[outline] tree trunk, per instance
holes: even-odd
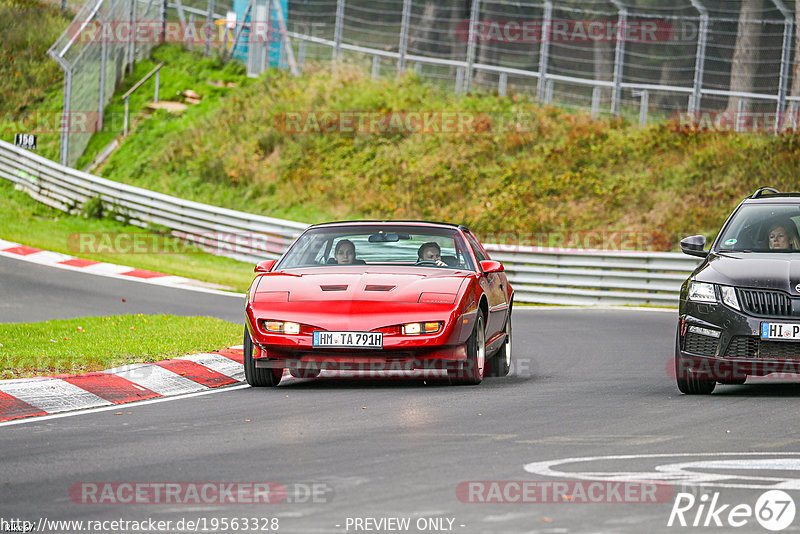
[[[759,65],[760,54],[758,49],[761,35],[761,20],[763,16],[763,0],[742,0],[735,49],[732,62],[730,88],[731,92],[752,92],[754,87],[755,75]],[[732,96],[728,102],[728,111],[738,111],[739,98]]]

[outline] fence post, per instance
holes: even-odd
[[[480,11],[480,0],[472,0],[470,15],[468,37],[467,55],[466,62],[466,69],[463,80],[462,88],[464,92],[469,92],[471,84],[472,73],[476,49],[476,43],[477,37],[475,31],[475,25],[478,19]]]
[[[336,16],[334,34],[334,42],[333,59],[334,61],[340,59],[343,23],[345,4],[345,0],[337,0]]]
[[[456,72],[455,92],[456,96],[460,96],[463,90],[464,76],[464,67],[457,67]]]
[[[624,69],[624,60],[627,30],[627,9],[617,0],[611,0],[618,9],[618,22],[616,30],[616,42],[613,79],[614,83],[612,94],[612,113],[616,116],[620,115],[621,86]]]
[[[781,0],[771,0],[784,17],[784,27],[782,48],[780,74],[778,88],[778,94],[777,107],[776,111],[778,118],[775,125],[775,134],[779,133],[781,126],[781,114],[786,108],[786,99],[789,80],[789,64],[791,56],[793,25],[792,13],[786,7]]]
[[[690,113],[696,114],[701,108],[702,91],[708,27],[709,19],[708,12],[699,0],[690,0],[693,6],[700,14],[700,23],[696,53],[693,92],[693,97],[690,101]]]
[[[540,103],[544,101],[544,95],[549,59],[549,49],[552,31],[552,14],[553,4],[549,0],[544,3],[544,14],[542,26],[542,40],[540,45],[539,64],[539,77],[537,85],[537,97]]]
[[[107,65],[108,46],[107,39],[103,39],[101,45],[99,77],[98,98],[97,110],[98,114],[97,121],[97,131],[101,131],[103,127],[105,90],[105,80]]]
[[[398,68],[398,74],[402,74],[405,72],[406,64],[406,56],[408,43],[409,23],[412,0],[403,0],[400,38],[397,70]]]
[[[215,0],[208,0],[208,10],[206,19],[205,36],[205,47],[204,54],[207,58],[210,54],[211,42],[212,37],[214,33],[212,30],[214,29],[214,18]]]
[[[744,98],[740,98],[737,103],[737,114],[734,120],[734,129],[736,133],[742,133],[742,120],[741,120],[744,115],[746,108],[746,101]]]
[[[507,92],[507,72],[501,72],[499,76],[499,80],[498,91],[499,96],[506,96]]]
[[[546,81],[545,88],[545,99],[544,103],[547,105],[551,104],[553,99],[554,81],[551,79]]]
[[[162,45],[165,41],[166,37],[166,25],[168,14],[167,12],[168,8],[168,0],[161,0],[160,20],[160,33],[159,40]]]
[[[60,126],[61,129],[60,136],[61,145],[60,150],[60,161],[61,165],[68,166],[69,142],[69,136],[71,125],[71,106],[70,101],[71,99],[72,71],[71,67],[64,70],[64,88],[63,103],[62,118]]]
[[[135,45],[136,41],[135,36],[135,32],[131,32],[130,36],[129,51],[129,73],[133,73],[135,61]],[[137,0],[130,0],[130,24],[132,28],[135,28],[136,22]]]

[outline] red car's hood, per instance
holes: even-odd
[[[260,278],[253,302],[272,300],[296,302],[309,301],[335,301],[350,300],[396,302],[418,302],[422,293],[426,293],[426,298],[438,299],[436,294],[446,294],[440,297],[452,304],[466,278],[473,273],[469,271],[427,267],[410,267],[400,270],[396,267],[370,266],[327,266],[318,268],[296,269],[285,272],[265,273]]]

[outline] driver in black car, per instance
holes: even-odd
[[[417,263],[424,262],[432,262],[439,266],[448,266],[441,258],[441,250],[439,245],[435,242],[426,242],[418,248],[418,258]]]

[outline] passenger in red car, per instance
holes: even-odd
[[[347,239],[342,239],[337,244],[335,249],[334,258],[338,264],[352,264],[356,262],[355,256],[356,258],[355,246],[353,242]]]

